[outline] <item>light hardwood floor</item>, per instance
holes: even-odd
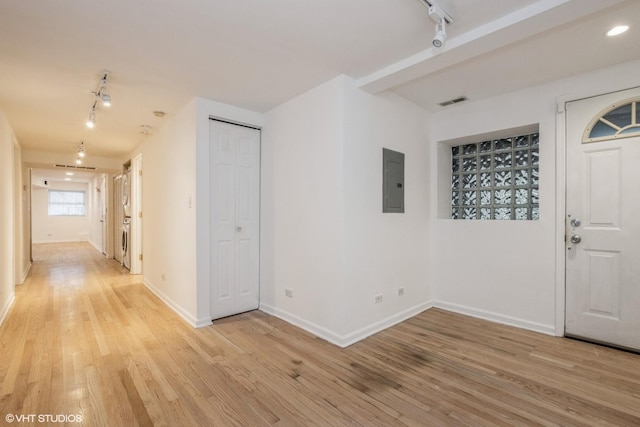
[[[103,258],[87,244],[48,244],[35,246],[35,261],[26,283],[16,288],[16,303],[0,329],[0,426],[8,415],[50,414],[81,415],[86,426],[241,426],[264,425],[301,426],[431,426],[446,425],[491,426],[537,425],[581,426],[640,425],[640,356],[591,344],[533,333],[433,309],[342,350],[278,319],[257,311],[214,322],[210,327],[194,329],[182,321],[140,283],[140,276],[131,276],[116,263]],[[25,422],[12,425],[43,425]]]

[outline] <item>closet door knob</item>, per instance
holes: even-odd
[[[236,229],[237,232],[241,232],[242,231],[242,227],[241,226],[237,226]]]

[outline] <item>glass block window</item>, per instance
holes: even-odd
[[[539,133],[511,137],[457,146],[452,147],[452,219],[504,220],[537,220],[539,216]]]
[[[590,123],[583,136],[583,143],[589,143],[618,138],[636,136],[640,135],[640,99],[636,98],[611,105],[597,115]]]
[[[85,191],[66,191],[48,190],[48,216],[85,216]]]

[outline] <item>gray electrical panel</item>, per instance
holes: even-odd
[[[383,148],[383,213],[404,213],[404,154],[399,152]]]

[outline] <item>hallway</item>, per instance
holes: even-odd
[[[0,413],[1,417],[35,414],[65,416],[69,426],[80,417],[86,426],[133,426],[368,425],[390,426],[395,425],[639,425],[640,417],[640,356],[572,340],[552,337],[433,309],[343,350],[259,311],[216,321],[212,327],[194,329],[179,318],[115,261],[106,259],[86,243],[36,244],[32,270],[25,284],[16,288],[16,302],[0,330]]]

